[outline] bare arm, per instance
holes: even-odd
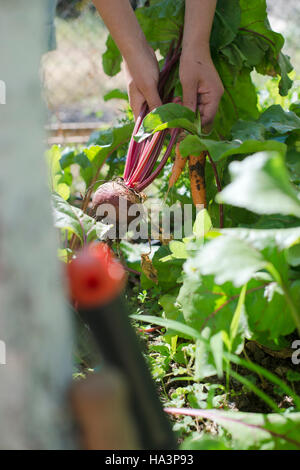
[[[210,48],[209,44],[212,25],[216,7],[216,0],[186,0],[185,20],[182,52],[180,64],[180,77],[183,89],[183,98],[184,104],[194,110],[198,105],[200,112],[203,126],[208,126],[212,123],[218,108],[219,102],[224,91],[222,83],[211,59]]]
[[[157,90],[159,71],[157,60],[154,52],[148,44],[135,16],[134,12],[130,4],[129,0],[93,0],[95,6],[110,32],[120,51],[125,61],[127,81],[130,103],[136,118],[144,101],[146,101],[151,110],[162,104]]]

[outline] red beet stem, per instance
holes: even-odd
[[[157,145],[147,163],[141,175],[140,176],[140,180],[142,181],[148,177],[151,173],[159,156],[167,133],[167,130],[163,130],[161,134]]]
[[[128,182],[128,186],[133,187],[138,181],[139,183],[139,178],[143,169],[145,166],[155,147],[156,146],[160,136],[160,132],[156,132],[152,137],[151,141],[147,143],[144,151],[141,157],[140,158],[138,165],[132,176]]]
[[[137,152],[136,151],[139,144],[135,141],[134,137],[135,135],[138,131],[146,114],[147,108],[147,106],[145,102],[138,117],[134,127],[133,133],[131,138],[127,155],[124,173],[124,179],[125,181],[128,177],[132,167],[134,164],[133,158],[137,156]]]
[[[170,142],[162,159],[155,170],[153,170],[161,151],[167,132],[167,130],[156,133],[141,143],[136,142],[134,138],[140,127],[144,118],[148,112],[148,108],[147,103],[144,103],[139,116],[134,127],[134,130],[131,138],[127,155],[123,178],[127,187],[142,190],[152,182],[159,173],[165,164],[170,154],[177,137],[179,130],[172,130]],[[165,90],[169,77],[178,61],[180,54],[182,35],[180,33],[180,38],[174,48],[174,41],[171,45],[163,67],[160,73],[158,90],[164,104],[173,99],[174,89]]]
[[[144,152],[146,145],[148,141],[146,140],[145,140],[142,142],[137,144],[134,151],[133,160],[131,161],[133,161],[129,175],[127,179],[125,180],[124,180],[126,184],[132,176],[135,170],[138,165],[140,157]]]
[[[174,144],[175,144],[177,137],[180,131],[180,129],[173,129],[171,133],[171,138],[165,153],[162,159],[157,167],[154,172],[143,181],[135,186],[135,189],[139,192],[143,190],[154,181],[154,180],[163,168],[166,163],[171,152]]]

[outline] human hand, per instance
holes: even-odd
[[[130,105],[133,111],[135,120],[136,120],[141,110],[143,104],[146,100],[150,111],[151,111],[162,104],[158,91],[159,67],[154,51],[147,43],[141,49],[134,54],[130,54],[127,58],[124,58],[125,64],[125,71]]]
[[[209,50],[201,51],[199,47],[199,51],[195,50],[183,50],[181,57],[179,74],[183,90],[183,104],[195,111],[198,107],[200,114],[202,126],[207,132],[211,128],[213,121],[218,109],[219,103],[224,91],[224,87],[211,58]]]

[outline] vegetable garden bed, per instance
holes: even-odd
[[[212,55],[225,89],[213,130],[209,135],[203,133],[199,116],[172,99],[181,95],[175,59],[172,73],[163,74],[164,105],[148,114],[145,106],[138,121],[134,125],[130,109],[115,127],[94,131],[85,147],[55,147],[48,151],[55,223],[61,232],[60,260],[70,262],[78,247],[89,242],[108,239],[108,226],[92,217],[94,210],[105,201],[103,190],[110,183],[110,196],[119,199],[120,190],[114,190],[115,179],[123,175],[122,185],[139,193],[147,188],[148,201],[161,200],[170,206],[175,202],[180,208],[194,200],[206,207],[193,216],[193,230],[189,235],[175,240],[172,233],[165,237],[163,229],[155,241],[127,239],[108,241],[128,271],[127,299],[133,324],[145,348],[145,355],[166,411],[170,415],[182,447],[186,449],[300,449],[300,340],[300,104],[292,101],[287,110],[276,104],[259,111],[256,90],[251,78],[252,70],[273,76],[282,96],[288,95],[292,86],[290,61],[282,52],[284,38],[270,29],[264,0],[254,0],[252,9],[245,0],[219,0],[211,40]],[[161,67],[166,69],[180,48],[179,39],[183,20],[183,1],[163,0],[135,10],[149,43],[162,55]],[[103,57],[104,71],[111,76],[120,70],[121,57],[110,36]],[[184,130],[176,149],[178,158],[190,159],[189,171],[182,166],[182,175],[169,183],[176,138]],[[188,183],[194,166],[201,163],[205,171],[205,198],[200,195],[203,179]],[[77,350],[77,373],[84,374],[86,367],[97,367],[88,354],[81,360],[81,351]],[[110,98],[122,96],[118,90]]]

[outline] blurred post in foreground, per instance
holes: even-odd
[[[45,30],[46,2],[39,0],[24,1],[12,0],[0,0],[0,80],[7,96],[1,98],[0,111],[0,336],[2,356],[0,363],[0,449],[55,449],[72,447],[69,418],[65,399],[66,389],[71,379],[71,330],[69,314],[64,304],[61,279],[56,258],[56,240],[52,222],[43,144],[43,114],[41,102],[41,89],[39,79],[39,62],[46,45]]]

